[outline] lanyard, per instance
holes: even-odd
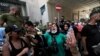
[[[56,35],[52,35],[52,43],[53,45],[57,45],[56,39]]]

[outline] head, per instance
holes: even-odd
[[[16,28],[17,29],[13,29],[11,33],[11,37],[14,38],[19,38],[20,34],[20,29]]]
[[[24,24],[25,29],[29,32],[31,32],[35,31],[34,26],[34,24],[30,21],[25,22],[25,26]]]
[[[66,23],[71,24],[72,23],[71,20],[67,20]]]
[[[9,34],[7,35],[11,38],[10,39],[14,38],[18,38],[20,34],[20,29],[17,28],[13,26],[7,26],[5,29],[6,34]]]
[[[59,32],[59,28],[57,24],[56,23],[52,23],[51,32],[52,33],[54,34]]]
[[[100,21],[100,6],[93,8],[92,12],[90,14],[90,21],[93,20],[97,21],[96,22]]]
[[[64,16],[62,16],[60,20],[61,20],[61,23],[65,22],[64,21]]]
[[[64,19],[64,16],[62,16],[61,19]]]
[[[70,26],[68,23],[66,23],[63,25],[63,29],[61,30],[68,30]]]
[[[52,23],[48,22],[47,27],[49,29],[51,29],[52,25]]]
[[[13,15],[18,13],[19,9],[17,6],[11,6],[10,9],[10,13],[13,14]]]
[[[11,27],[13,26],[6,26],[5,29],[5,33],[9,35],[10,36],[13,28]]]

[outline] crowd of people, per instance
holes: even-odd
[[[40,30],[33,22],[29,21],[23,21],[21,18],[20,13],[18,7],[14,6],[12,6],[11,8],[10,6],[10,11],[9,13],[5,13],[0,16],[0,29],[3,28],[3,29],[4,30],[0,31],[1,35],[0,37],[4,38],[4,42],[2,52],[2,56],[100,56],[100,37],[100,6],[93,8],[92,12],[90,14],[90,18],[88,22],[84,24],[76,24],[73,22],[64,19],[64,16],[62,16],[60,21],[54,22],[48,22],[47,25],[45,32],[43,33],[44,30]]]

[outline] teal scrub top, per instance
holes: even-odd
[[[65,56],[65,46],[64,46],[66,38],[64,34],[60,33],[56,36],[55,40],[56,39],[58,50],[59,50],[57,54],[52,54],[52,56]],[[51,46],[52,42],[52,37],[49,33],[45,33],[44,36],[47,42],[48,47]]]

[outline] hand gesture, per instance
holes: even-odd
[[[75,47],[76,45],[76,39],[74,33],[74,31],[72,30],[69,32],[68,33],[69,36],[67,36],[66,43],[71,47]]]

